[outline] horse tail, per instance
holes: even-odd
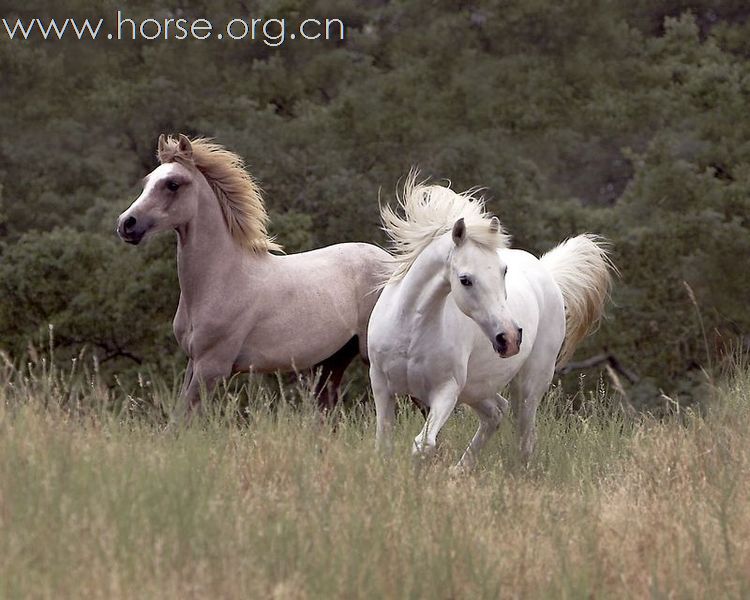
[[[595,330],[603,316],[605,303],[609,296],[612,285],[612,275],[618,273],[609,256],[607,242],[601,237],[590,234],[584,234],[568,239],[544,255],[540,260],[562,292],[566,317],[566,331],[564,341],[557,360],[556,368],[561,367],[571,358],[577,346],[587,335]]]

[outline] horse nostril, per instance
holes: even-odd
[[[123,231],[126,233],[130,233],[135,227],[137,223],[136,219],[134,217],[130,216],[130,217],[126,218],[124,222],[123,223]]]
[[[522,336],[523,332],[522,328],[519,327],[518,330],[518,344],[519,348],[522,342]]]
[[[500,333],[496,335],[496,341],[498,345],[503,346],[507,343],[506,336],[504,333]]]

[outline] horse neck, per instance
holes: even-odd
[[[178,240],[178,274],[181,292],[188,304],[198,301],[220,281],[225,280],[229,272],[237,273],[240,265],[248,260],[249,253],[235,242],[228,230],[220,204],[206,183],[204,191],[199,199],[197,212],[190,221],[177,228]]]
[[[420,254],[404,277],[403,282],[403,300],[417,314],[426,316],[441,308],[450,292],[450,284],[446,277],[446,267],[453,244],[449,236],[442,236],[430,244]]]

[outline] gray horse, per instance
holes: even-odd
[[[201,386],[209,391],[217,382],[235,372],[301,371],[318,367],[321,371],[317,394],[321,408],[332,408],[336,402],[343,372],[357,354],[367,361],[367,325],[383,281],[390,275],[391,265],[388,252],[366,243],[345,243],[298,254],[282,255],[270,253],[281,249],[267,234],[268,218],[258,185],[245,169],[241,157],[206,139],[160,137],[158,146],[159,166],[144,179],[143,192],[118,219],[117,232],[123,241],[134,244],[159,231],[174,229],[178,237],[177,257],[181,296],[173,325],[176,338],[189,358],[181,395],[191,409],[199,402]]]

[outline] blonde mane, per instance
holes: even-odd
[[[394,260],[397,266],[390,280],[397,280],[403,278],[423,250],[438,237],[450,231],[457,220],[463,218],[465,222],[467,238],[474,242],[491,249],[506,248],[510,245],[510,237],[501,226],[496,232],[489,227],[493,215],[486,213],[483,198],[477,196],[478,190],[473,189],[458,193],[446,186],[438,185],[429,185],[425,182],[417,183],[418,172],[411,171],[404,185],[403,195],[395,197],[404,214],[403,218],[388,205],[381,207],[381,218],[384,229],[391,241]]]
[[[195,167],[204,175],[217,198],[222,209],[229,232],[238,243],[250,251],[259,253],[271,251],[281,251],[281,247],[268,236],[267,229],[269,218],[264,205],[260,188],[251,175],[246,171],[244,162],[241,157],[208,139],[200,138],[190,140],[192,147],[192,155],[185,155],[180,151],[179,140],[170,136],[160,140],[157,156],[161,164],[175,162]]]

